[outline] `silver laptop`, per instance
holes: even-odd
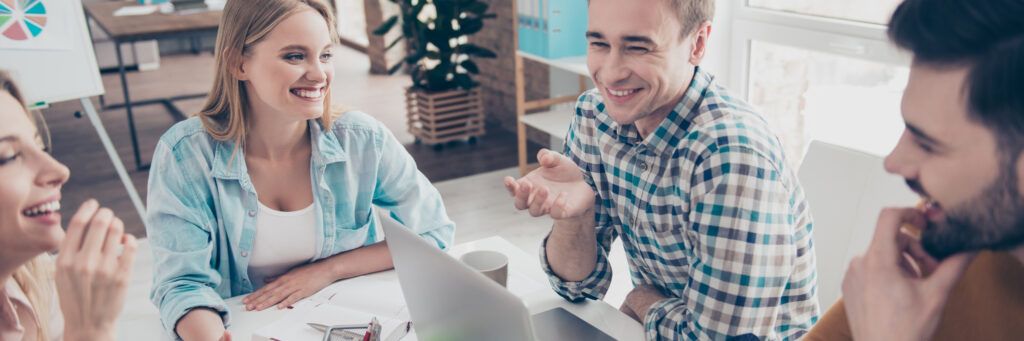
[[[531,315],[522,300],[503,287],[473,270],[404,227],[393,224],[382,224],[402,290],[418,339],[426,341],[439,340],[615,340],[606,334],[562,308],[556,308]]]

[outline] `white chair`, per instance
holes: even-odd
[[[841,295],[842,279],[851,258],[863,252],[870,243],[879,213],[883,207],[898,206],[912,206],[919,200],[917,195],[909,189],[901,177],[887,173],[884,169],[882,157],[818,141],[812,141],[799,171],[799,178],[810,206],[814,221],[813,239],[817,258],[818,282],[818,295],[823,311],[832,305]]]

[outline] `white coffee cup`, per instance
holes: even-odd
[[[488,250],[479,250],[466,253],[460,257],[460,261],[487,277],[493,280],[503,287],[507,287],[508,263],[508,257],[499,252]]]

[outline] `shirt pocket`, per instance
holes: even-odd
[[[651,265],[659,268],[661,273],[669,272],[675,275],[682,275],[677,272],[685,272],[688,267],[691,243],[688,233],[689,225],[686,214],[677,204],[664,207],[668,214],[653,214],[649,217],[651,224],[651,236],[656,242],[658,248],[656,252],[659,256],[660,262]]]
[[[337,221],[335,225],[337,230],[345,230],[349,231],[354,230],[359,230],[370,227],[372,220],[372,215],[374,211],[371,209],[356,209],[346,214],[338,215]]]
[[[373,239],[377,239],[373,226],[370,214],[372,210],[354,214],[350,213],[344,216],[339,216],[334,228],[335,242],[333,246],[334,250],[334,254],[351,250],[364,246],[368,243],[373,242]]]

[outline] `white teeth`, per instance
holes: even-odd
[[[290,91],[297,96],[308,99],[317,99],[321,97],[324,91],[320,90],[310,90],[294,89]]]
[[[640,90],[636,89],[623,91],[619,91],[608,89],[609,93],[617,97],[622,97],[627,96],[636,92]]]
[[[60,207],[60,201],[54,201],[47,203],[43,204],[24,210],[23,214],[31,217],[54,212],[59,211]]]

